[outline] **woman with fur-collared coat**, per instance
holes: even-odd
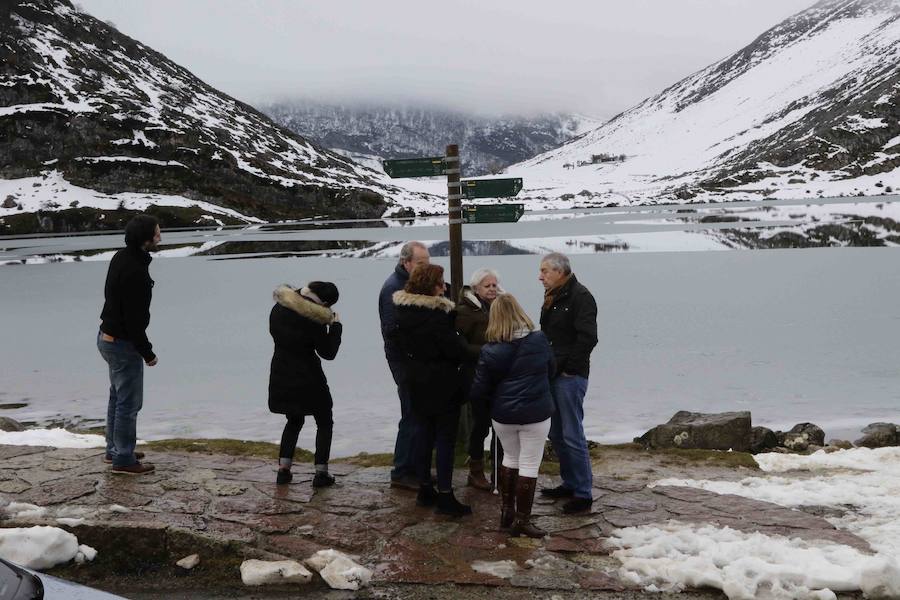
[[[313,487],[324,487],[334,484],[334,479],[328,472],[333,423],[332,414],[332,399],[320,358],[334,360],[341,344],[342,325],[330,307],[338,301],[338,291],[334,283],[314,281],[299,290],[286,285],[279,286],[272,294],[276,303],[270,314],[269,329],[274,341],[274,352],[271,363],[268,404],[271,412],[286,415],[287,421],[282,436],[279,454],[279,468],[276,480],[277,484],[286,484],[292,480],[291,468],[299,434],[307,414],[313,416],[317,427]]]
[[[454,327],[454,304],[444,296],[443,267],[428,264],[415,267],[403,290],[394,293],[396,324],[395,339],[404,357],[413,414],[416,422],[416,470],[420,485],[416,503],[421,506],[435,506],[436,512],[456,516],[471,514],[471,508],[457,501],[453,494],[452,479],[454,449],[461,404],[465,401],[459,368],[466,356],[466,342]],[[433,486],[431,478],[431,455],[436,449],[437,491]]]

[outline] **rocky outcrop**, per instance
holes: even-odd
[[[774,432],[768,428],[760,426],[756,426],[751,429],[750,438],[750,452],[754,454],[767,451],[778,446],[778,440]]]
[[[667,448],[729,450],[746,452],[750,450],[751,430],[751,414],[746,411],[710,414],[679,411],[667,423],[656,426],[634,441],[648,448]]]
[[[885,423],[881,422],[871,424],[862,429],[864,436],[854,442],[858,446],[872,448],[876,448],[894,446],[900,446],[900,426],[893,423]]]
[[[42,176],[56,170],[69,184],[108,194],[127,192],[151,195],[151,204],[166,205],[166,196],[209,203],[269,221],[320,215],[366,218],[382,216],[389,202],[411,194],[392,185],[385,175],[357,164],[275,124],[261,112],[214,89],[157,52],[72,6],[67,0],[35,0],[30,2],[14,1],[0,18],[0,155],[0,177],[11,179]],[[52,195],[41,201],[40,210],[47,212],[70,206],[63,193],[55,203]],[[0,214],[15,214],[16,206],[6,206]],[[126,211],[137,198],[124,198]]]
[[[15,420],[7,417],[0,417],[0,431],[13,432],[18,432],[26,430],[22,424]]]

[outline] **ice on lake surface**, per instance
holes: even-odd
[[[517,296],[533,317],[538,315],[543,290],[537,280],[538,254],[550,249],[572,252],[575,272],[598,298],[600,343],[594,353],[584,421],[589,439],[623,442],[681,409],[700,411],[752,410],[755,423],[781,428],[812,420],[824,428],[828,437],[855,437],[860,427],[874,421],[900,421],[900,302],[900,249],[888,248],[829,248],[711,252],[727,249],[713,232],[736,223],[698,223],[704,213],[677,213],[686,207],[529,215],[518,224],[465,226],[465,238],[475,241],[465,262],[465,275],[486,265],[500,270],[502,286]],[[402,227],[373,223],[359,228],[340,223],[324,226],[164,233],[164,244],[173,246],[150,266],[155,284],[150,335],[161,361],[146,372],[145,403],[139,419],[139,437],[228,437],[275,441],[284,421],[266,410],[267,379],[272,343],[267,329],[272,290],[280,283],[300,284],[313,279],[333,280],[342,291],[337,308],[345,325],[344,343],[336,361],[325,364],[335,402],[334,455],[391,450],[400,409],[383,355],[376,301],[381,284],[393,268],[398,243],[410,239],[432,240],[439,255],[447,228],[429,223]],[[95,342],[107,263],[103,259],[121,245],[118,235],[0,239],[0,261],[51,255],[83,258],[77,262],[0,267],[0,362],[3,366],[3,414],[24,421],[102,423],[109,381]],[[838,208],[803,205],[816,219],[846,218],[848,198]],[[853,203],[855,211],[891,214],[897,203]],[[631,239],[629,253],[591,247],[605,239]],[[310,424],[301,434],[301,445],[311,448],[315,428]],[[185,247],[220,251],[197,256]],[[691,209],[723,212],[721,205]],[[777,210],[797,216],[798,206]],[[765,226],[781,226],[781,214]]]

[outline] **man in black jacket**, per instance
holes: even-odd
[[[417,490],[419,486],[415,468],[415,424],[411,409],[411,397],[405,380],[406,376],[404,366],[405,356],[400,349],[395,338],[396,328],[396,308],[393,302],[393,294],[404,288],[413,269],[417,266],[430,263],[430,257],[427,247],[420,242],[410,241],[402,246],[398,262],[394,270],[384,283],[379,294],[379,314],[386,358],[398,391],[401,408],[401,414],[395,446],[391,483],[392,487],[402,487]]]
[[[597,305],[592,295],[576,278],[572,271],[568,257],[559,253],[552,253],[545,256],[541,262],[539,279],[545,288],[545,297],[541,312],[540,324],[553,349],[557,364],[557,371],[551,381],[551,391],[555,404],[549,437],[560,462],[561,487],[541,489],[542,495],[555,498],[572,498],[562,507],[565,513],[575,513],[590,509],[592,502],[592,469],[583,427],[584,410],[583,403],[587,389],[591,352],[597,343]]]
[[[109,266],[104,291],[105,297],[97,343],[101,355],[109,366],[110,388],[106,432],[106,462],[112,462],[112,472],[118,474],[140,475],[154,470],[153,465],[140,463],[143,453],[135,452],[136,438],[136,419],[143,402],[143,374],[144,364],[151,367],[159,362],[145,333],[150,320],[149,310],[154,282],[150,277],[148,268],[152,258],[149,253],[158,249],[161,235],[157,219],[148,215],[137,215],[126,225],[125,234],[126,247],[115,254]]]

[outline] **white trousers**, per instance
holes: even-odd
[[[545,444],[550,428],[551,421],[549,418],[544,421],[536,423],[521,425],[502,424],[492,420],[493,427],[497,434],[503,447],[504,454],[502,463],[505,468],[518,469],[520,476],[532,478],[537,477],[543,454]]]

